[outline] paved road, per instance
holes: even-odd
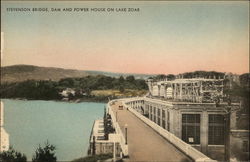
[[[122,104],[120,102],[116,102],[112,107],[113,110],[115,114],[117,113],[118,122],[124,134],[125,131],[124,126],[126,123],[128,126],[128,139],[129,157],[129,161],[152,161],[156,162],[157,161],[182,162],[191,161],[187,156],[178,150],[171,144],[147,125],[130,112],[131,111],[125,110],[120,110],[119,111],[118,106]]]

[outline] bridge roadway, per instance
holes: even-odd
[[[124,125],[126,124],[128,125],[127,129],[128,135],[128,141],[129,157],[128,161],[143,161],[166,162],[184,162],[193,161],[189,158],[183,153],[176,148],[170,143],[151,128],[138,118],[129,111],[125,109],[121,110],[119,110],[119,105],[121,105],[121,102],[116,102],[112,107],[113,112],[117,115],[117,119],[120,127],[125,137],[125,129]]]

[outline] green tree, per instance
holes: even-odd
[[[169,80],[174,80],[175,79],[175,75],[171,74],[169,74],[165,77]]]
[[[0,161],[3,162],[25,162],[27,161],[27,157],[23,154],[13,149],[13,147],[10,147],[8,151],[4,151],[0,153]]]
[[[125,90],[123,86],[120,86],[119,89],[119,90],[122,94]]]
[[[250,73],[245,73],[239,76],[241,86],[245,88],[248,88],[249,90],[250,86]]]
[[[126,81],[133,83],[135,80],[134,76],[132,75],[130,75],[126,77]]]
[[[122,76],[120,76],[119,81],[121,83],[125,81],[124,77]]]
[[[161,80],[166,79],[166,75],[162,74],[160,74],[154,77],[156,80]]]
[[[49,144],[48,140],[45,144],[44,148],[42,148],[39,144],[39,146],[36,151],[35,154],[34,156],[33,154],[32,162],[56,162],[57,158],[56,159],[55,153],[56,147],[53,145]]]
[[[148,85],[146,84],[145,80],[141,79],[137,79],[136,81],[136,85],[135,85],[137,89],[143,90],[142,89],[148,90],[146,89],[148,89]]]
[[[59,85],[65,87],[70,87],[70,88],[74,87],[74,78],[63,78],[65,79],[61,79],[59,82]]]

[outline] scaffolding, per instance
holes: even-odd
[[[197,78],[194,78],[190,79],[177,79],[170,81],[164,81],[152,82],[150,81],[148,82],[149,86],[150,93],[154,95],[151,96],[156,96],[177,101],[182,101],[195,102],[202,103],[219,102],[219,98],[223,97],[223,79],[213,79]],[[155,87],[157,86],[158,88]]]

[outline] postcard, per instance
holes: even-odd
[[[72,161],[76,162],[85,161],[175,161],[179,162],[190,161],[249,161],[249,11],[249,1],[243,1],[56,1],[3,1],[1,4],[1,122],[0,161],[6,162],[15,160],[24,162],[29,161],[37,162]]]

